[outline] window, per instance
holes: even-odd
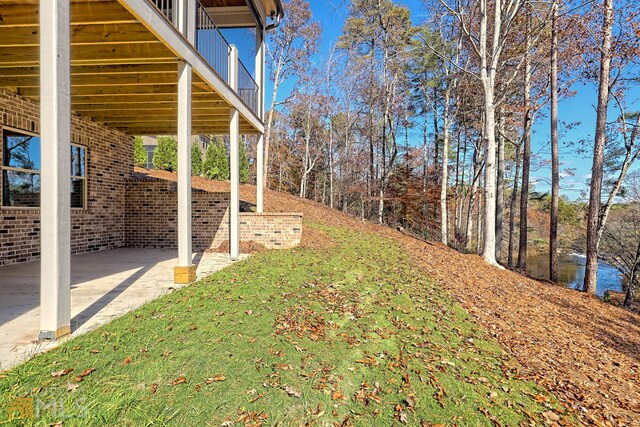
[[[11,130],[3,129],[2,138],[2,207],[21,207],[34,208],[40,206],[40,137],[16,132]],[[86,204],[86,148],[72,143],[71,148],[71,208],[84,208]]]
[[[71,144],[71,208],[85,208],[85,204],[87,191],[86,178],[86,148],[75,144]]]
[[[157,145],[146,145],[144,146],[147,153],[147,166],[146,168],[150,170],[154,168],[153,165],[153,157],[156,146]]]

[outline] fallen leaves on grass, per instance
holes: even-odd
[[[171,382],[170,385],[173,386],[174,386],[185,383],[187,382],[187,378],[183,376],[179,377],[178,377]]]
[[[357,363],[362,364],[366,366],[377,366],[380,364],[379,363],[375,357],[371,356],[365,356],[364,358],[354,361]]]
[[[569,290],[535,281],[513,272],[493,268],[476,255],[465,255],[438,243],[425,241],[387,227],[365,222],[318,203],[275,191],[265,190],[265,209],[275,212],[301,212],[306,220],[330,226],[339,222],[343,227],[365,233],[370,232],[403,244],[415,264],[447,290],[451,291],[458,300],[525,368],[535,381],[559,395],[586,423],[596,425],[633,425],[640,416],[640,367],[637,356],[640,352],[637,334],[640,316],[606,304],[594,298]],[[228,191],[229,183],[201,180],[201,185],[215,191]],[[244,201],[255,202],[255,186],[242,185],[241,196]],[[304,242],[317,240],[317,230],[305,226],[302,238]],[[177,180],[175,174],[151,170],[149,174],[167,174],[161,178]]]
[[[240,424],[246,427],[261,427],[268,418],[268,413],[264,412],[252,411],[244,411],[238,410],[238,417],[235,422]],[[228,425],[233,425],[232,423]]]
[[[301,397],[301,393],[291,386],[285,385],[284,387],[283,385],[283,390],[290,396],[297,398]]]
[[[131,356],[127,356],[120,364],[120,366],[124,366],[130,364],[132,361],[133,360]]]
[[[341,400],[345,400],[345,397],[343,393],[339,390],[332,392],[332,399],[335,401]]]
[[[489,413],[489,412],[486,408],[480,407],[479,410],[481,412],[490,420],[495,427],[502,427],[501,423],[498,421],[496,417]]]
[[[221,382],[226,380],[226,376],[222,375],[218,374],[220,375],[216,375],[205,380],[206,384],[211,384],[215,382]]]
[[[55,378],[64,376],[68,374],[74,370],[73,368],[69,368],[67,369],[63,369],[59,371],[53,372],[51,373],[51,377]]]
[[[85,377],[89,375],[97,369],[93,368],[89,368],[82,372],[79,376],[75,378],[75,381],[78,382],[82,381],[84,378]]]
[[[80,386],[79,384],[75,383],[67,383],[67,388],[66,386],[67,391],[72,392],[79,388]]]

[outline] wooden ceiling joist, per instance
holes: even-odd
[[[87,75],[92,76],[104,74],[111,75],[148,75],[172,73],[177,73],[176,59],[173,59],[166,63],[142,64],[133,64],[86,66],[71,66],[71,77]],[[13,78],[18,77],[39,77],[40,73],[39,67],[17,67],[13,68],[4,68],[0,76]]]
[[[141,110],[158,112],[165,111],[175,111],[177,106],[177,102],[172,103],[164,103],[159,105],[142,103],[122,104],[75,104],[74,111],[83,114],[91,114],[96,112],[109,111],[141,111]],[[225,102],[208,101],[206,102],[192,104],[192,110],[195,111],[203,110],[212,111],[229,111],[229,107]]]
[[[71,25],[133,24],[140,23],[129,12],[120,5],[116,0],[111,1],[91,2],[73,2],[70,12]],[[27,4],[25,5],[3,5],[0,14],[2,21],[2,26],[6,28],[39,27],[39,4]]]
[[[177,54],[159,39],[156,32],[147,28],[116,0],[77,0],[71,2],[71,22],[70,33],[71,55],[71,101],[73,113],[135,135],[154,134],[175,134],[177,130],[177,97],[178,59]],[[0,1],[0,88],[6,88],[21,95],[37,101],[40,95],[40,62],[39,1],[23,4],[19,1]],[[194,134],[228,134],[230,105],[207,83],[194,72],[192,87],[192,129]],[[243,134],[254,134],[256,130],[247,119],[241,117],[240,129]]]
[[[165,46],[158,41],[132,44],[117,44],[105,43],[94,45],[75,46],[71,51],[71,65],[106,65],[160,62],[177,61],[175,55]],[[1,63],[6,67],[34,67],[39,65],[39,47],[1,47],[0,52]]]
[[[95,45],[107,42],[111,44],[125,44],[146,43],[158,41],[154,35],[149,32],[145,27],[140,24],[102,24],[98,25],[75,25],[70,28],[70,46]],[[38,27],[25,27],[13,28],[0,25],[0,47],[39,47],[40,36]]]

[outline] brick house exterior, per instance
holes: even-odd
[[[71,121],[72,125],[72,142],[85,147],[87,155],[87,196],[85,209],[72,209],[71,248],[73,254],[118,248],[125,246],[125,186],[133,168],[133,151],[132,138],[128,135],[101,125],[81,117],[73,116]],[[40,253],[40,208],[0,207],[0,265],[37,260]],[[0,90],[0,138],[4,129],[40,134],[39,113],[39,104],[5,90]],[[2,187],[0,184],[0,201],[2,198]]]
[[[132,136],[80,117],[72,116],[72,142],[86,148],[87,165],[86,169],[87,195],[85,208],[71,209],[71,252],[75,254],[126,247],[151,248],[177,248],[177,191],[175,182],[134,175]],[[0,207],[0,265],[38,260],[40,253],[40,208]],[[229,193],[193,189],[192,194],[192,230],[194,250],[216,249],[229,238]],[[302,230],[302,215],[278,213],[240,213],[240,240],[259,243],[270,249],[295,247],[300,243]],[[5,90],[0,90],[0,138],[4,129],[39,134],[39,104]],[[0,200],[2,200],[2,185],[0,185]]]

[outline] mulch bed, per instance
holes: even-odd
[[[264,245],[253,241],[247,242],[239,242],[239,252],[242,254],[251,254],[265,251],[266,249]],[[219,247],[215,249],[210,249],[205,252],[220,253],[226,253],[228,254],[230,250],[229,242],[230,241],[226,240],[221,243]]]
[[[603,302],[594,297],[572,290],[533,280],[511,271],[497,269],[485,263],[479,256],[462,254],[438,243],[423,241],[389,228],[363,222],[320,204],[282,193],[265,191],[265,210],[277,212],[302,212],[306,220],[376,233],[400,241],[411,256],[427,275],[452,293],[471,315],[522,364],[524,376],[534,380],[556,394],[567,407],[572,408],[585,424],[601,426],[629,426],[640,425],[640,315]],[[212,191],[228,191],[228,183],[203,183],[198,179],[198,187]],[[255,186],[242,185],[241,199],[255,203]],[[314,241],[316,237],[307,227],[303,234],[303,242]]]

